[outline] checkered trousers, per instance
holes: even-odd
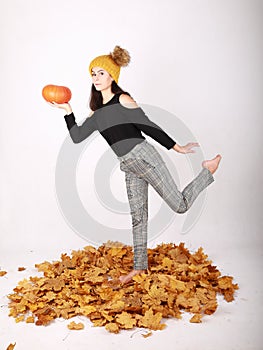
[[[213,177],[210,171],[204,168],[194,180],[188,184],[184,190],[180,192],[166,165],[161,156],[154,146],[150,144],[146,139],[138,144],[129,152],[123,156],[118,158],[120,162],[120,169],[125,172],[125,177],[127,192],[132,220],[133,243],[134,249],[134,270],[148,269],[147,244],[148,208],[148,185],[149,183],[164,200],[172,210],[178,213],[185,213],[191,206],[199,194],[210,184],[214,181]]]

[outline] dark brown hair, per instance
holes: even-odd
[[[90,101],[89,105],[91,110],[94,111],[102,107],[103,105],[103,100],[101,92],[96,90],[96,89],[93,83],[91,89]],[[117,93],[122,93],[126,94],[130,96],[130,94],[119,87],[117,83],[113,80],[112,82],[111,89],[112,93],[116,94]]]

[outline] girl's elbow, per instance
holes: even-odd
[[[79,142],[83,141],[77,138],[72,138],[73,143],[76,144],[81,143]]]
[[[79,143],[82,141],[78,134],[74,133],[71,133],[70,131],[70,136],[74,144],[78,144]]]

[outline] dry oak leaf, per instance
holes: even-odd
[[[73,321],[66,326],[71,330],[80,330],[84,329],[84,324],[80,322],[81,323],[77,323]]]
[[[102,316],[104,317],[106,321],[112,322],[114,320],[115,316],[116,315],[112,315],[111,316],[110,311],[101,311]]]
[[[232,288],[233,286],[232,282],[233,278],[233,277],[228,276],[224,276],[219,278],[218,279],[218,287],[221,289],[225,289]]]
[[[119,300],[123,295],[123,291],[119,292],[116,292],[114,289],[115,285],[115,281],[112,283],[107,283],[107,285],[105,286],[97,287],[96,291],[99,295],[100,299],[107,301]],[[119,280],[118,285],[120,285],[120,281]]]
[[[35,266],[38,270],[40,272],[51,272],[53,268],[53,264],[49,262],[45,261],[43,263],[35,264]]]
[[[162,261],[162,267],[165,269],[171,270],[173,263],[173,262],[170,258],[166,257],[164,257]]]
[[[112,311],[116,312],[120,312],[124,310],[125,309],[125,305],[124,301],[120,300],[116,300],[118,301],[111,301],[106,303],[104,307],[103,305],[103,309]]]
[[[20,272],[26,270],[26,268],[24,267],[18,267],[18,271]]]
[[[201,246],[195,253],[191,255],[191,260],[195,263],[199,264],[206,260],[208,256],[205,254],[204,253],[203,249]],[[211,261],[208,262],[211,263]]]
[[[1,277],[7,274],[7,272],[5,271],[0,271],[0,277]]]
[[[49,302],[56,299],[57,297],[57,293],[51,292],[53,291],[48,291],[43,298],[43,300],[47,301],[48,302]]]
[[[18,323],[24,321],[24,315],[20,315],[22,316],[19,316],[15,318],[15,322]]]
[[[9,345],[6,350],[13,350],[16,344],[16,343],[12,344],[9,344]]]
[[[234,300],[234,291],[232,288],[231,290],[229,289],[227,290],[226,290],[223,292],[224,298],[227,302],[230,302]]]
[[[216,299],[212,299],[214,300],[208,300],[210,301],[206,302],[202,308],[203,313],[209,315],[213,314],[216,310],[218,305]]]
[[[224,276],[219,278],[218,279],[218,283],[219,291],[224,295],[224,299],[228,302],[230,302],[234,300],[234,292],[239,288],[237,284],[233,284],[233,277],[231,276]]]
[[[127,249],[126,249],[122,247],[112,247],[109,252],[112,257],[122,258],[127,252]]]
[[[176,304],[177,306],[185,309],[190,312],[197,313],[201,310],[201,305],[199,299],[195,297],[190,297],[186,296],[183,294],[179,294],[177,298],[176,299]]]
[[[18,286],[13,289],[14,291],[18,293],[22,292],[24,293],[29,291],[30,292],[32,291],[33,285],[32,281],[26,280],[28,279],[24,279],[18,282]]]
[[[106,269],[101,268],[97,267],[92,268],[94,269],[90,269],[85,273],[84,277],[85,281],[87,281],[93,284],[102,283],[106,279],[104,275],[105,275]]]
[[[25,300],[31,303],[35,303],[37,301],[38,297],[39,296],[37,296],[32,292],[26,292],[24,296],[24,300]]]
[[[119,328],[118,324],[111,322],[109,323],[107,323],[105,327],[106,330],[112,333],[119,333]]]
[[[30,316],[26,318],[26,323],[34,323],[34,317],[32,316]]]
[[[159,286],[155,284],[151,286],[149,292],[148,290],[148,294],[144,295],[142,298],[143,303],[150,305],[159,305],[163,302],[161,301],[165,301],[168,299],[168,295],[164,288],[160,287],[157,287]]]
[[[96,327],[101,327],[105,325],[107,321],[105,318],[98,318],[100,319],[96,319],[92,320],[93,325]],[[115,332],[113,333],[117,333],[119,332]],[[107,324],[109,324],[108,322]]]
[[[152,308],[151,308],[145,312],[145,315],[140,318],[138,322],[138,326],[148,328],[154,330],[161,330],[165,328],[166,326],[165,324],[161,324],[160,322],[162,319],[162,314],[159,312],[158,312],[154,314]]]
[[[49,324],[55,317],[47,315],[40,315],[35,323],[38,326],[44,326]]]
[[[208,293],[208,290],[204,288],[196,288],[196,292],[195,293],[197,298],[199,299],[202,304],[206,304],[211,298]]]
[[[151,282],[151,277],[144,273],[136,275],[132,278],[137,284],[136,289],[144,290],[149,291]]]
[[[131,292],[131,293],[121,299],[125,302],[126,308],[125,306],[125,310],[131,312],[135,312],[140,313],[142,308],[143,303],[142,303],[140,294],[134,291]]]
[[[60,291],[65,285],[65,281],[63,279],[59,278],[50,278],[48,279],[47,279],[43,286],[39,289],[44,290],[49,290]]]
[[[202,315],[199,313],[198,313],[194,315],[190,320],[191,323],[201,323],[202,321]]]
[[[177,277],[174,276],[168,276],[169,280],[169,286],[170,290],[175,291],[185,291],[186,287],[186,286],[185,282],[181,281],[175,278]]]
[[[136,324],[136,319],[131,316],[132,315],[126,312],[123,312],[116,317],[117,322],[124,328],[127,329],[132,329]]]
[[[147,334],[142,334],[143,337],[146,338],[150,337],[152,334],[151,330],[150,332],[145,333]]]
[[[80,315],[81,314],[87,316],[88,316],[92,313],[97,311],[97,308],[93,305],[86,305],[79,308]]]

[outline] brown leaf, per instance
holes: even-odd
[[[202,315],[200,314],[195,314],[190,320],[191,323],[201,323],[202,321]]]
[[[166,325],[165,324],[161,324],[160,322],[162,319],[162,314],[159,312],[158,311],[155,315],[153,312],[152,308],[145,312],[145,315],[139,320],[138,325],[143,327],[152,329],[153,330],[160,330],[164,328],[165,328]]]
[[[68,329],[73,330],[80,330],[84,329],[84,324],[80,322],[81,323],[77,323],[73,321],[67,325]]]
[[[150,289],[146,295],[142,297],[142,302],[149,305],[160,305],[162,302],[167,300],[168,299],[168,295],[164,288],[156,286],[155,284],[151,286]]]
[[[26,318],[26,323],[34,323],[34,317],[32,316],[30,316]]]
[[[105,327],[106,330],[112,333],[119,333],[119,327],[116,323],[110,322],[111,323],[107,323]]]
[[[152,335],[152,332],[150,331],[145,334],[143,334],[141,335],[145,338],[147,338]]]
[[[132,329],[136,324],[136,319],[130,314],[126,312],[122,312],[121,314],[116,317],[116,320],[123,328],[128,329]]]
[[[63,279],[57,278],[50,278],[48,279],[47,279],[44,285],[41,289],[45,289],[49,290],[60,291],[65,285],[65,281]]]

